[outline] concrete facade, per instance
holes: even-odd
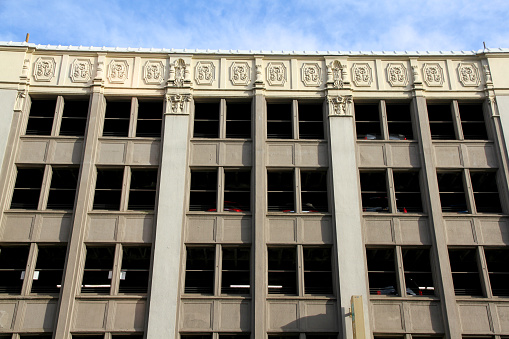
[[[353,53],[115,49],[84,47],[39,46],[23,43],[0,43],[0,192],[0,338],[124,339],[147,338],[217,339],[444,338],[509,338],[509,166],[508,162],[509,96],[509,50],[495,49],[475,52]]]

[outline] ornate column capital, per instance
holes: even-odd
[[[192,98],[192,94],[166,94],[165,98],[166,104],[165,114],[178,115],[190,115],[190,103]]]
[[[353,100],[351,95],[347,95],[343,96],[339,95],[337,96],[327,96],[327,99],[329,107],[329,116],[354,116],[350,105],[353,101]]]

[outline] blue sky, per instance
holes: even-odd
[[[289,1],[195,0],[166,1],[120,0],[44,0],[0,0],[0,41],[24,41],[26,32],[30,32],[30,42],[38,44],[122,47],[259,50],[312,51],[355,51],[476,50],[481,49],[484,40],[488,47],[509,47],[509,0],[301,0]]]

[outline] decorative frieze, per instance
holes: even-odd
[[[205,61],[201,61],[196,64],[194,74],[196,83],[200,85],[211,85],[215,79],[215,67],[213,63],[214,62]]]
[[[394,87],[399,86],[406,86],[408,83],[408,77],[407,70],[403,63],[389,63],[387,66],[387,80],[390,84],[390,85]]]
[[[281,62],[269,62],[266,68],[267,83],[268,82],[270,86],[284,86],[284,85],[287,80],[287,73],[286,66]]]
[[[442,67],[437,63],[425,63],[422,70],[424,75],[424,80],[427,85],[428,86],[435,87],[439,87],[443,86],[444,82],[444,76]]]
[[[329,109],[329,113],[330,115],[339,116],[351,116],[353,115],[351,111],[351,109],[349,109],[349,104],[352,103],[352,96],[328,96]]]
[[[459,80],[462,84],[463,86],[468,87],[475,87],[479,85],[480,79],[479,75],[479,71],[477,67],[474,63],[460,63],[458,67],[458,72]]]
[[[372,80],[372,70],[368,63],[354,63],[352,67],[352,80],[357,87],[367,87],[371,86]]]
[[[89,81],[91,77],[92,66],[90,59],[76,59],[71,63],[70,74],[70,78],[73,83],[85,83]]]
[[[107,77],[110,83],[123,83],[127,80],[128,76],[128,72],[129,66],[127,60],[112,60],[108,66]]]
[[[316,63],[304,63],[302,66],[301,70],[301,74],[302,82],[303,82],[305,86],[313,87],[317,87],[321,85],[322,81],[321,69],[319,65]]]
[[[166,105],[166,114],[189,114],[189,103],[191,100],[191,95],[187,94],[167,94],[166,97],[167,104]]]
[[[162,62],[160,61],[154,60],[150,60],[145,63],[143,70],[143,79],[146,84],[160,84],[163,82],[164,78],[164,66]]]
[[[246,62],[233,62],[230,67],[230,80],[233,85],[244,85],[242,86],[248,85],[251,81],[251,69],[248,63]]]
[[[40,57],[35,61],[34,67],[33,74],[35,81],[45,82],[49,82],[55,76],[56,63],[55,59],[51,57]]]

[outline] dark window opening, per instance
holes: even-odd
[[[16,294],[20,294],[25,276],[25,272],[29,251],[29,246],[0,246],[0,293]]]
[[[412,125],[410,113],[410,104],[391,104],[387,103],[386,108],[387,120],[390,140],[412,140],[413,136]]]
[[[310,248],[303,247],[304,273],[304,286],[305,294],[315,294],[322,295],[333,294],[331,250],[331,248],[308,247]]]
[[[50,339],[52,338],[52,334],[44,333],[46,334],[35,334],[25,335],[21,334],[20,337],[20,339]],[[12,337],[9,334],[8,338]],[[87,337],[87,339],[90,339],[90,337]],[[75,338],[74,335],[73,338]],[[102,337],[100,338],[102,339]]]
[[[509,261],[509,250],[505,249],[491,249],[485,248],[485,253],[488,271],[492,292],[494,296],[498,296],[509,297],[509,268],[507,264]]]
[[[79,168],[53,168],[52,175],[51,184],[48,198],[47,207],[49,209],[66,209],[71,210],[74,208],[74,204],[79,172]]]
[[[141,334],[117,334],[119,335],[112,334],[112,339],[143,339],[143,335]]]
[[[39,200],[42,183],[44,172],[44,168],[41,167],[37,168],[17,168],[17,174],[11,205],[11,209],[37,209]]]
[[[402,249],[402,253],[407,296],[408,295],[434,295],[434,287],[430,262],[430,253],[429,249]]]
[[[36,265],[33,279],[31,293],[59,293],[60,291],[61,284],[67,249],[65,246],[39,246]]]
[[[450,104],[428,104],[427,107],[428,114],[430,126],[431,138],[434,140],[454,140],[456,139],[452,116],[451,108]]]
[[[323,113],[323,104],[306,104],[298,103],[299,125],[299,139],[324,139]]]
[[[393,172],[397,212],[405,213],[412,212],[422,212],[422,206],[418,172],[406,171],[395,171]]]
[[[219,102],[215,103],[195,103],[194,124],[194,138],[219,138],[219,124],[220,106]]]
[[[236,103],[228,102],[226,109],[226,138],[251,138],[251,103]]]
[[[128,209],[131,210],[153,210],[155,206],[157,181],[157,177],[158,169],[131,169],[131,181],[129,194]]]
[[[193,334],[189,335],[180,335],[180,339],[210,339],[212,338],[212,334],[201,334],[199,335]]]
[[[223,247],[222,252],[222,278],[221,293],[226,294],[250,294],[250,249],[241,247],[235,248]]]
[[[395,267],[395,257],[393,248],[375,248],[366,250],[368,273],[368,277],[370,293],[372,295],[392,295],[396,296],[399,295]]]
[[[378,104],[354,104],[356,127],[357,139],[372,140],[378,139],[382,139]]]
[[[294,203],[294,171],[282,171],[280,172],[272,171],[267,172],[268,192],[268,212],[275,212],[279,211],[288,212],[295,212]]]
[[[72,335],[72,339],[104,339],[104,335],[102,334],[98,335]]]
[[[301,171],[301,185],[302,207],[302,212],[327,212],[328,210],[327,178],[327,171]]]
[[[291,139],[293,134],[292,123],[292,106],[290,103],[284,104],[267,103],[267,139]]]
[[[186,264],[185,293],[213,294],[214,288],[215,247],[187,247]]]
[[[455,293],[457,295],[482,296],[482,292],[477,260],[476,249],[449,249],[449,256]]]
[[[461,172],[438,172],[437,177],[440,197],[442,209],[443,212],[447,212],[468,213],[463,183],[463,177]]]
[[[56,106],[56,99],[48,99],[44,100],[32,99],[26,132],[27,135],[51,135]]]
[[[470,171],[474,198],[477,212],[484,213],[501,213],[502,211],[496,180],[496,172],[480,172]]]
[[[189,211],[217,211],[217,170],[191,170],[191,181],[190,202]]]
[[[106,247],[87,247],[85,266],[83,276],[81,291],[82,293],[86,293],[109,294],[111,286],[112,273],[115,251],[115,246],[108,246]]]
[[[268,335],[268,338],[271,339],[297,339],[299,338],[299,334],[284,334],[282,335]]]
[[[151,251],[150,247],[144,246],[133,247],[131,246],[124,246],[122,250],[123,252],[120,277],[119,290],[120,293],[147,293],[148,288],[149,274]]]
[[[103,136],[123,137],[127,137],[129,130],[130,115],[131,109],[131,101],[107,101],[104,123],[103,132]]]
[[[250,189],[251,175],[250,171],[241,171],[225,170],[224,203],[224,211],[241,212],[250,210],[250,198],[251,194]]]
[[[250,334],[221,334],[220,336],[219,334],[219,339],[250,339]]]
[[[459,112],[463,134],[464,139],[469,140],[487,140],[488,138],[487,132],[484,120],[482,104],[459,104]]]
[[[306,334],[306,339],[337,339],[337,334]]]
[[[297,294],[297,286],[296,281],[297,277],[296,266],[296,250],[293,246],[292,248],[268,248],[268,294],[288,294],[293,295]]]
[[[389,212],[386,182],[385,171],[379,171],[377,172],[360,172],[361,193],[363,212]]]
[[[160,137],[161,135],[162,120],[163,108],[163,101],[138,101],[138,112],[136,128],[136,137]]]
[[[66,98],[64,105],[59,135],[66,136],[84,136],[86,128],[88,112],[89,104],[89,100],[67,100]]]
[[[122,190],[122,186],[124,170],[122,167],[118,169],[97,169],[97,177],[94,200],[93,209],[115,210],[119,210]]]

